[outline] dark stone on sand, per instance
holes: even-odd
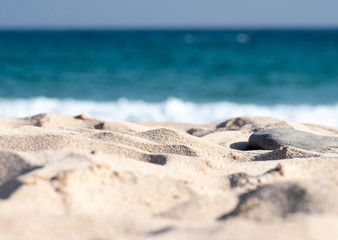
[[[271,129],[259,131],[251,135],[249,139],[249,145],[250,149],[254,149],[273,150],[285,146],[290,146],[302,149],[308,150],[312,150],[319,149],[327,147],[338,146],[338,137],[324,136],[314,134],[300,131],[289,128],[274,128],[276,129]]]
[[[209,134],[213,132],[213,131],[206,129],[204,129],[192,128],[188,130],[187,133],[194,136],[198,137],[202,137]]]
[[[243,194],[240,196],[238,206],[231,212],[223,215],[218,218],[218,220],[222,221],[237,217],[243,217],[247,219],[253,219],[257,221],[270,221],[277,218],[286,218],[295,214],[300,213],[305,214],[311,212],[319,213],[322,210],[317,206],[318,204],[311,194],[309,194],[305,188],[294,183],[283,183],[279,184],[270,184],[259,187],[256,189]]]
[[[242,187],[243,187],[248,184],[250,178],[252,178],[251,176],[245,173],[241,172],[242,173],[237,173],[229,175],[229,179],[230,185],[231,188]]]

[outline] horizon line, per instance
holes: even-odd
[[[209,25],[201,26],[162,26],[101,26],[29,26],[31,27],[23,26],[0,26],[0,31],[159,31],[163,30],[168,31],[182,31],[189,30],[193,31],[222,30],[283,30],[338,30],[338,24],[336,25],[253,25],[221,26],[213,26]]]

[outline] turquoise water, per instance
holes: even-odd
[[[322,122],[336,126],[338,113],[338,30],[301,31],[297,30],[261,31],[248,30],[228,31],[185,31],[0,31],[0,116],[19,116],[45,111],[53,111],[73,114],[79,110],[91,113],[98,117],[116,120],[162,120],[204,122],[217,121],[237,115],[273,115],[295,121]],[[319,113],[324,117],[317,119],[312,113]],[[140,114],[135,114],[140,109]]]

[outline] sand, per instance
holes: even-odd
[[[247,150],[249,136],[257,130],[275,128],[289,128],[327,136],[338,136],[338,129],[317,125],[293,123],[270,117],[241,117],[218,123],[199,125],[184,123],[130,122],[104,122],[88,115],[70,116],[51,113],[16,119],[0,119],[0,239],[262,239],[338,239],[338,146],[315,150],[304,150],[292,147],[283,147],[273,150]]]

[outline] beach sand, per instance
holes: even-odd
[[[338,239],[338,146],[314,150],[305,150],[293,147],[283,147],[273,150],[248,150],[248,138],[256,131],[274,128],[288,128],[328,136],[338,136],[338,129],[317,125],[293,123],[269,117],[241,117],[222,122],[203,125],[167,122],[107,122],[95,119],[88,115],[72,116],[50,113],[19,119],[0,119],[0,239],[261,239]]]

